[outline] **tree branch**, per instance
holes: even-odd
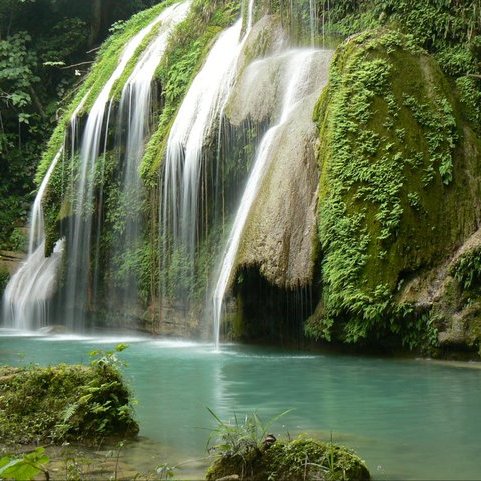
[[[76,64],[62,67],[59,68],[64,69],[69,69],[77,67],[84,65],[91,64],[94,62],[92,61],[87,61]]]

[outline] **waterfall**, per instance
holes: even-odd
[[[166,259],[174,253],[178,256],[184,256],[184,260],[192,272],[198,225],[198,203],[204,147],[218,124],[235,76],[239,55],[252,27],[254,0],[249,0],[245,33],[242,37],[242,18],[231,27],[222,32],[212,48],[201,70],[197,75],[183,101],[170,132],[168,140],[163,182],[164,186],[160,224],[164,238],[162,258]],[[169,234],[171,243],[166,239]]]
[[[109,99],[114,84],[119,79],[138,48],[146,37],[153,29],[158,24],[179,6],[174,5],[165,10],[148,25],[137,33],[126,45],[121,55],[117,66],[97,97],[89,113],[83,134],[79,152],[79,178],[75,187],[75,215],[71,220],[69,228],[68,257],[66,280],[65,302],[67,326],[71,328],[83,327],[85,310],[91,300],[91,293],[88,288],[89,282],[92,226],[93,179],[97,159],[100,153],[100,145],[102,137],[107,135],[112,103]],[[76,152],[76,145],[71,151]]]
[[[139,172],[139,166],[144,153],[147,139],[151,135],[152,109],[152,81],[156,70],[166,50],[170,36],[174,28],[185,19],[189,11],[191,4],[189,0],[166,9],[161,16],[161,24],[160,29],[155,39],[147,48],[140,58],[122,90],[119,109],[119,132],[126,124],[126,134],[125,139],[120,139],[125,149],[121,162],[123,169],[121,180],[121,191],[125,199],[129,199],[129,205],[139,205],[143,193],[142,184]],[[138,247],[141,227],[141,215],[134,207],[131,212],[124,212],[125,229],[119,236],[117,241],[116,255],[122,254]],[[130,279],[122,301],[135,302],[137,291],[136,279]]]
[[[64,155],[64,146],[62,146],[56,154],[45,175],[35,198],[30,217],[29,244],[27,258],[16,273],[12,277],[6,288],[3,299],[3,319],[6,324],[18,330],[35,330],[47,325],[49,317],[49,303],[55,291],[58,272],[64,249],[65,242],[63,238],[56,242],[53,251],[49,257],[45,257],[45,245],[46,241],[43,202],[46,191],[51,177],[60,160]],[[70,128],[72,143],[76,134],[78,114],[83,107],[89,95],[89,91],[82,99],[72,114],[70,121]]]
[[[240,202],[224,253],[213,297],[214,334],[215,348],[219,347],[220,326],[224,297],[230,281],[243,231],[251,208],[258,192],[262,179],[270,158],[270,151],[277,139],[276,133],[288,119],[297,102],[306,94],[302,86],[309,81],[312,64],[318,50],[297,50],[283,54],[287,60],[284,77],[284,86],[281,103],[281,112],[278,122],[267,131],[262,139],[257,151],[253,166]]]
[[[57,273],[63,250],[63,241],[58,241],[50,258],[45,256],[45,243],[44,216],[42,206],[42,202],[51,176],[63,154],[63,146],[55,156],[42,182],[33,205],[31,216],[28,257],[9,282],[5,291],[3,303],[4,319],[6,324],[16,329],[27,330],[37,329],[47,324],[48,304],[56,285]]]

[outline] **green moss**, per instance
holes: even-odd
[[[131,437],[138,433],[138,426],[132,417],[132,410],[129,390],[125,386],[119,372],[115,367],[99,363],[88,367],[63,365],[45,368],[32,366],[27,368],[0,368],[0,441],[9,444],[19,443],[23,444],[72,441],[94,442],[106,437]]]
[[[293,481],[309,479],[323,479],[331,481],[338,480],[370,480],[370,475],[365,464],[354,452],[344,447],[330,443],[324,443],[308,438],[301,437],[289,442],[277,442],[266,451],[265,462],[269,467],[269,479],[273,481]]]
[[[319,207],[319,233],[322,249],[323,308],[317,331],[322,335],[339,321],[343,326],[338,335],[346,341],[354,342],[379,332],[388,325],[398,284],[410,272],[431,265],[475,229],[475,208],[466,204],[466,192],[463,187],[468,177],[461,141],[462,137],[458,108],[450,86],[434,60],[416,46],[412,38],[391,30],[380,30],[361,34],[346,41],[337,51],[331,68],[329,84],[316,107],[315,118],[320,130],[319,164],[321,172]],[[460,214],[465,223],[458,223]],[[310,331],[316,330],[311,322]]]
[[[227,476],[236,474],[249,481],[305,481],[321,479],[328,481],[366,481],[370,479],[370,474],[364,462],[352,451],[344,447],[331,443],[326,443],[301,436],[291,441],[277,441],[267,449],[259,450],[253,450],[248,456],[232,455],[227,455],[217,459],[209,469],[206,477],[207,481],[212,481]]]
[[[8,270],[4,267],[0,265],[0,297],[2,297],[6,287],[10,278],[10,276]]]

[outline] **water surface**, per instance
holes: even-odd
[[[22,336],[6,331],[0,331],[0,364],[19,365],[34,363],[44,365],[61,362],[74,363],[89,361],[88,352],[97,349],[110,349],[120,341],[129,343],[129,348],[119,355],[129,364],[124,370],[138,401],[136,408],[142,436],[155,443],[148,456],[173,464],[184,460],[204,457],[209,431],[215,424],[206,407],[210,408],[224,419],[256,410],[264,420],[289,409],[294,409],[273,427],[275,434],[306,432],[324,439],[330,438],[355,449],[367,462],[370,470],[376,479],[457,480],[481,479],[481,369],[471,369],[419,360],[398,360],[340,355],[303,353],[266,348],[226,345],[218,353],[209,345],[183,341],[155,340],[150,338],[55,336]],[[131,456],[147,449],[135,445],[129,448]],[[201,467],[207,461],[199,461],[191,466]]]

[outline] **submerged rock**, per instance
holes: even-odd
[[[42,334],[64,334],[66,331],[66,327],[62,325],[49,325],[51,326],[46,326],[39,329],[38,332]]]

